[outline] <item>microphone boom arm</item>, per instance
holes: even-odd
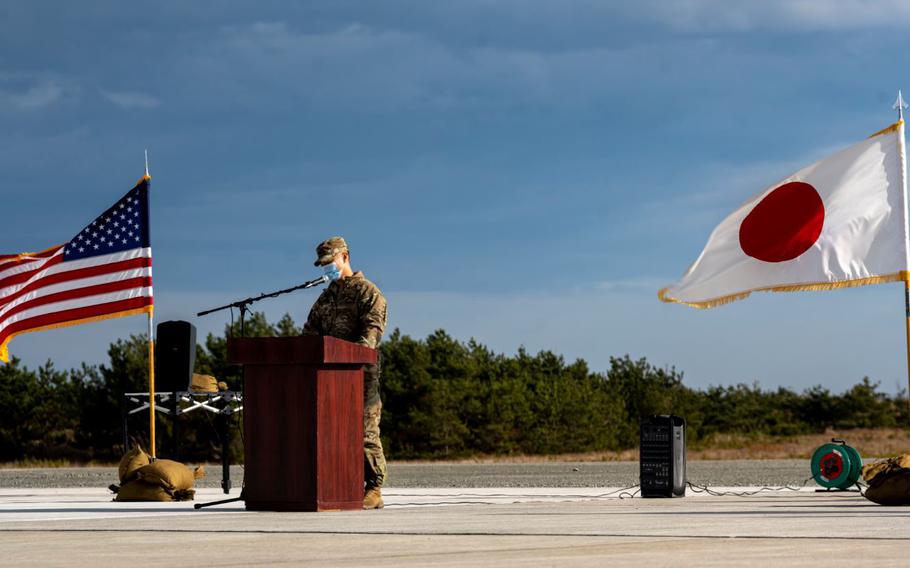
[[[214,308],[202,311],[197,313],[197,317],[199,317],[223,310],[233,308],[237,308],[241,310],[241,322],[245,311],[247,311],[250,305],[263,299],[272,298],[301,289],[307,289],[328,282],[329,278],[325,275],[315,279],[293,287],[268,293],[263,293],[258,296],[251,297]]]

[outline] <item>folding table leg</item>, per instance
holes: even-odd
[[[231,415],[222,412],[219,416],[219,432],[222,444],[222,488],[224,493],[228,494],[231,488],[230,473],[229,442],[229,423]]]
[[[179,407],[180,403],[177,391],[172,393],[173,398],[172,423],[172,444],[173,460],[180,461],[179,452],[179,428],[178,424],[179,420]]]

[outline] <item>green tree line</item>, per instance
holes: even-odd
[[[690,444],[718,434],[763,434],[778,436],[823,432],[827,429],[894,427],[908,424],[907,401],[903,393],[893,396],[879,391],[879,384],[866,378],[843,393],[833,393],[821,384],[800,392],[785,388],[762,390],[758,384],[691,388],[685,385],[680,370],[656,367],[643,358],[613,357],[606,372],[592,371],[584,360],[568,361],[549,350],[532,354],[521,348],[515,355],[498,354],[476,341],[459,341],[440,329],[421,340],[393,331],[382,344],[383,444],[390,459],[447,458],[481,454],[547,454],[629,449],[637,446],[639,420],[650,415],[671,413],[686,417]],[[115,461],[124,452],[122,429],[123,393],[147,391],[147,337],[138,335],[110,344],[108,363],[65,371],[56,369],[50,362],[32,371],[16,360],[0,368],[0,461],[30,460]],[[179,417],[179,458],[190,461],[220,460],[221,446],[212,414],[200,411]],[[197,348],[196,373],[212,374],[235,390],[243,390],[240,370],[226,362],[227,338],[240,331],[227,326],[222,336],[211,334]],[[262,313],[254,313],[244,328],[247,336],[290,336],[301,332],[289,314],[270,324]],[[159,455],[173,455],[171,418],[158,417]],[[129,418],[130,434],[147,445],[149,416],[146,410]],[[232,461],[242,461],[241,417],[231,418],[230,449]]]

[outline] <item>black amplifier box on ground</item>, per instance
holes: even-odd
[[[658,415],[642,421],[640,429],[640,485],[642,497],[679,497],[685,495],[686,483],[686,447],[685,434],[686,424],[683,418],[670,415]]]

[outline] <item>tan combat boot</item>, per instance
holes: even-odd
[[[380,488],[376,487],[367,490],[363,502],[363,509],[381,509],[384,505],[381,494]]]

